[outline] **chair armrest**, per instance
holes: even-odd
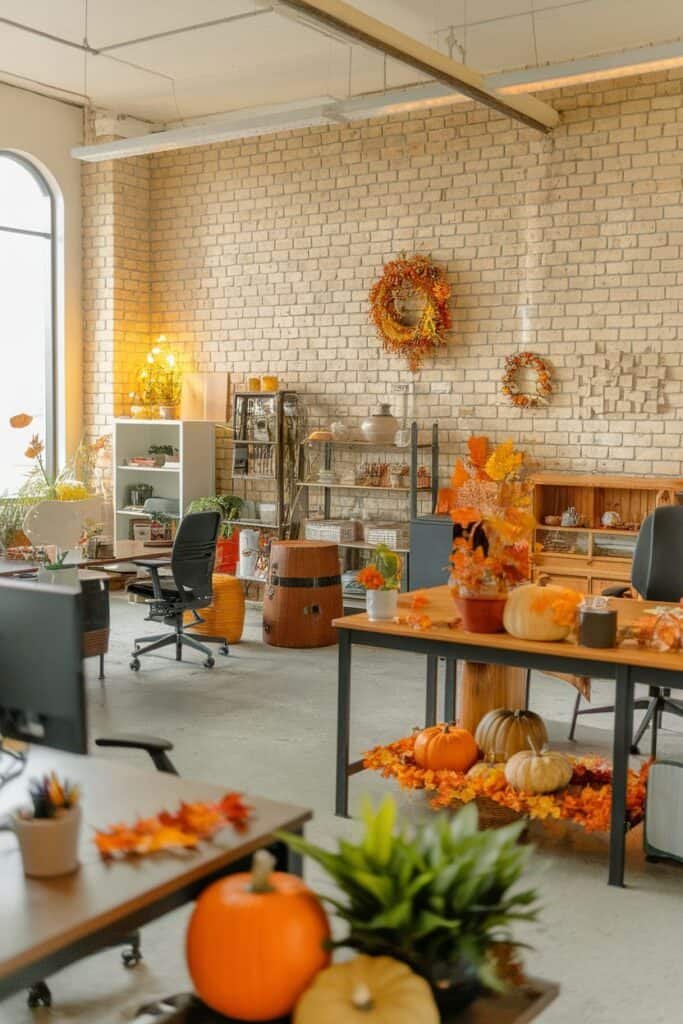
[[[109,748],[138,749],[148,753],[157,769],[163,772],[177,775],[179,774],[166,752],[173,750],[173,744],[165,739],[133,733],[123,733],[95,738],[95,744],[100,747]]]
[[[608,597],[633,597],[629,583],[623,585],[617,585],[606,588],[601,591],[601,595]]]
[[[162,568],[171,565],[171,558],[133,558],[133,559],[126,560],[137,566],[151,569],[156,568]]]

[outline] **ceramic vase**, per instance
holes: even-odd
[[[16,813],[12,818],[12,826],[19,843],[25,875],[29,877],[42,878],[54,877],[74,872],[79,865],[78,849],[81,821],[81,807],[77,805],[71,808],[61,811],[53,818],[25,818]]]
[[[393,619],[397,615],[398,596],[398,592],[395,588],[388,590],[366,590],[366,606],[368,617],[371,621],[385,621]]]
[[[365,440],[375,444],[393,444],[399,426],[398,420],[391,414],[391,407],[389,403],[384,403],[361,423],[361,431]]]

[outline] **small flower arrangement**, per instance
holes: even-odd
[[[57,774],[53,772],[40,778],[32,780],[29,785],[29,793],[32,805],[32,819],[52,819],[57,817],[62,813],[78,805],[80,794],[79,787],[66,779],[60,780]]]
[[[92,495],[83,480],[74,478],[75,471],[83,470],[84,479],[90,475],[97,454],[106,442],[106,438],[99,438],[90,445],[82,442],[68,465],[55,478],[49,475],[45,459],[45,444],[38,433],[32,435],[24,454],[26,458],[33,461],[33,465],[29,471],[25,483],[21,486],[20,496],[38,499],[48,499],[62,501],[74,501],[86,499]],[[14,429],[24,429],[33,423],[33,417],[25,413],[20,413],[10,418],[10,426]]]
[[[457,460],[449,487],[440,492],[437,511],[449,512],[460,533],[455,539],[451,559],[452,571],[450,586],[461,597],[505,595],[511,587],[520,583],[529,576],[529,544],[535,522],[531,509],[531,485],[520,476],[525,453],[516,450],[512,441],[505,441],[491,451],[487,437],[471,437],[468,442],[468,458]]]
[[[358,572],[356,579],[367,591],[384,590],[399,590],[401,581],[402,563],[400,556],[383,543],[375,547],[370,563]]]

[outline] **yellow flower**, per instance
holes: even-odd
[[[88,498],[89,493],[86,487],[79,481],[73,481],[70,480],[61,482],[56,485],[56,496],[59,501],[73,501]]]
[[[513,441],[509,440],[500,444],[489,457],[485,465],[485,471],[490,478],[495,481],[501,481],[518,471],[523,459],[523,453],[515,451]]]

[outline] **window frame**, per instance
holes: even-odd
[[[46,336],[44,341],[45,379],[45,461],[48,474],[53,476],[56,471],[57,425],[57,406],[56,397],[57,375],[57,330],[58,287],[57,274],[58,261],[57,242],[58,234],[57,211],[57,197],[48,180],[35,163],[25,156],[12,150],[0,148],[0,158],[10,159],[19,165],[30,174],[43,194],[49,197],[50,207],[50,228],[49,232],[13,227],[0,223],[0,232],[49,239],[49,275],[50,281],[46,322]]]

